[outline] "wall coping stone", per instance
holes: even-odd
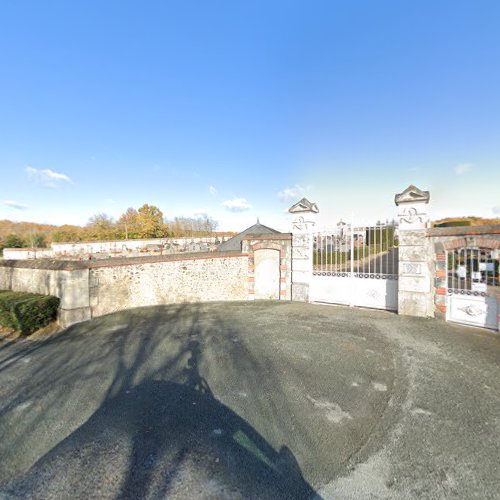
[[[427,229],[427,236],[430,237],[461,236],[468,235],[497,234],[500,234],[500,224],[493,225],[473,226],[463,226],[431,228]]]
[[[219,252],[201,252],[152,256],[126,257],[116,257],[112,258],[80,261],[52,259],[18,260],[0,260],[0,267],[15,268],[21,268],[70,271],[108,267],[159,263],[164,262],[191,260],[200,260],[241,257],[248,257],[248,253],[243,253],[239,251],[223,251]]]
[[[37,247],[7,248],[7,250],[12,251],[26,252],[29,251],[54,251],[54,246],[69,246],[67,245],[76,246],[80,245],[107,244],[124,244],[132,242],[152,242],[160,244],[172,241],[185,240],[189,242],[197,240],[214,240],[227,238],[228,239],[233,236],[227,235],[213,235],[211,236],[201,236],[175,237],[169,236],[157,238],[133,238],[122,240],[91,240],[75,241],[55,242],[51,242],[49,246],[45,247]]]
[[[52,242],[51,244],[58,245],[70,245],[89,244],[124,243],[131,242],[152,241],[156,241],[160,242],[168,240],[182,240],[203,239],[207,239],[228,238],[233,237],[226,234],[224,235],[198,236],[185,236],[181,237],[167,236],[156,238],[132,238],[126,239],[104,240],[93,240],[71,241]],[[232,235],[237,234],[235,233],[231,233]]]

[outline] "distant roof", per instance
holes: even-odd
[[[257,223],[241,232],[241,233],[222,243],[217,247],[217,251],[241,251],[242,247],[242,241],[244,237],[248,236],[266,234],[282,234],[282,233],[257,222]]]

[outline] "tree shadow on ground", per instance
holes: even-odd
[[[138,342],[126,331],[100,347],[98,363],[112,363],[113,377],[101,403],[88,419],[42,456],[24,476],[9,486],[7,491],[15,497],[46,498],[222,498],[305,499],[315,496],[315,492],[305,480],[292,452],[284,445],[278,452],[246,421],[217,399],[199,372],[208,330],[200,326],[199,309],[191,307],[177,307],[170,316],[169,335],[176,339],[176,351],[143,374],[144,365],[156,352],[165,335],[158,335],[158,324],[143,333]],[[84,376],[87,356],[79,361],[63,357],[48,367],[39,368],[36,389],[54,389],[54,385]],[[57,389],[50,403],[55,404],[64,400],[64,392]]]

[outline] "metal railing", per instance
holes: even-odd
[[[448,294],[454,294],[483,296],[487,296],[489,291],[489,287],[499,287],[499,267],[498,260],[493,258],[491,250],[478,248],[461,248],[447,251],[447,276]]]
[[[393,223],[381,223],[371,226],[354,226],[340,222],[334,230],[313,233],[313,274],[317,275],[338,276],[344,277],[351,276],[362,278],[397,279],[398,273],[398,245],[397,226]]]

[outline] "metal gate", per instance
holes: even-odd
[[[494,258],[493,252],[489,249],[471,248],[462,248],[447,251],[447,320],[470,325],[489,328],[497,330],[498,326],[497,294],[499,290],[499,269],[498,260]]]
[[[393,223],[379,223],[373,226],[359,227],[340,221],[334,229],[313,234],[313,274],[310,285],[310,301],[342,304],[397,311],[398,301],[398,253],[397,226]]]

